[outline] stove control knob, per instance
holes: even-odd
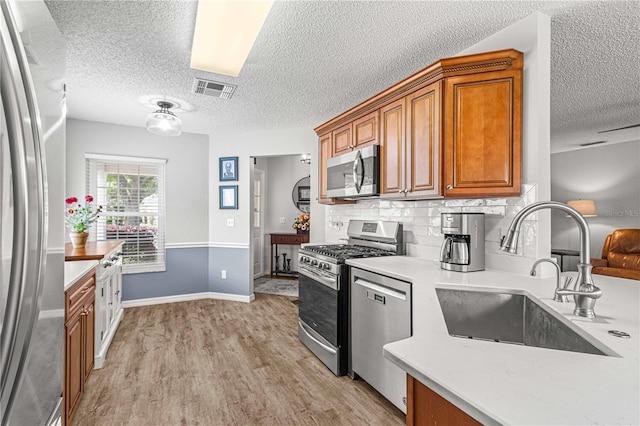
[[[330,265],[328,263],[324,263],[322,266],[322,268],[326,270],[330,269]]]
[[[313,266],[317,266],[318,265],[318,261],[314,259],[314,260],[311,261],[311,265]]]

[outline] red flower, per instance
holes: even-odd
[[[85,200],[87,203],[91,203],[93,201],[93,197],[91,195],[87,195],[85,196]]]
[[[69,209],[68,212],[69,214],[73,214],[74,212],[74,210],[73,209]]]
[[[77,202],[79,200],[75,197],[70,197],[65,200],[66,204],[72,204]]]

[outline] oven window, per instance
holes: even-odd
[[[306,276],[299,274],[299,316],[302,321],[312,328],[335,347],[338,347],[338,291],[332,289]]]

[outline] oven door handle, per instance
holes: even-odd
[[[300,328],[307,336],[309,338],[321,347],[326,351],[334,355],[337,353],[336,349],[320,341],[320,340],[313,336],[312,332],[313,331],[308,329],[308,326],[301,321],[299,319],[299,324]]]
[[[309,270],[300,268],[298,274],[303,275],[328,287],[334,290],[339,291],[339,280],[330,278],[324,277],[320,275],[316,274]]]

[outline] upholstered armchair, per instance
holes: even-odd
[[[590,260],[593,266],[592,273],[616,277],[631,279],[640,280],[640,229],[618,229],[606,237],[602,252],[602,258]]]

